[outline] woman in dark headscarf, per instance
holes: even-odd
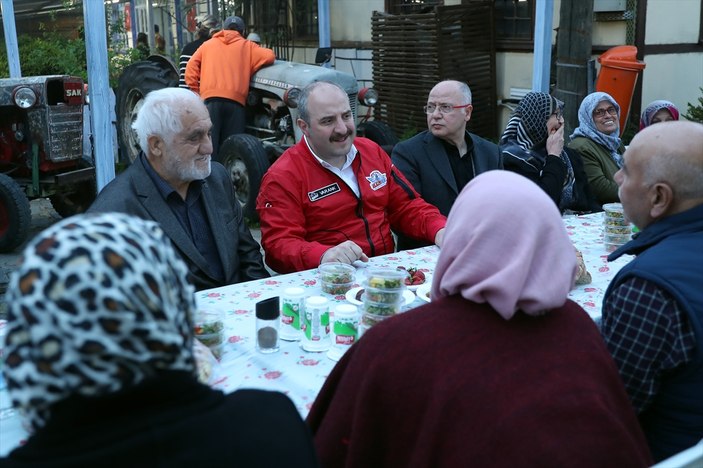
[[[35,433],[5,461],[10,466],[165,466],[224,466],[235,462],[247,466],[281,466],[292,458],[314,460],[311,440],[293,404],[281,393],[246,390],[225,395],[197,382],[191,317],[195,308],[193,288],[186,280],[187,269],[158,224],[117,213],[78,216],[63,220],[40,234],[23,252],[22,263],[12,276],[6,296],[9,307],[4,370],[13,406],[23,413]],[[287,432],[280,440],[270,437],[270,427]]]
[[[562,115],[563,103],[549,94],[538,92],[530,92],[522,99],[512,115],[500,140],[500,147],[505,169],[518,173],[532,180],[542,188],[562,211],[569,210],[581,212],[598,211],[599,207],[592,197],[582,169],[582,163],[578,155],[568,152],[564,147],[564,124]]]
[[[619,120],[620,116],[620,106],[609,94],[602,92],[594,92],[585,97],[578,110],[579,125],[572,134],[568,148],[575,150],[581,155],[585,171],[592,194],[601,205],[606,203],[619,202],[618,187],[614,180],[614,175],[622,165],[622,155],[625,149],[620,138]]]
[[[679,110],[672,102],[665,100],[655,100],[648,105],[643,111],[641,115],[639,130],[656,123],[667,121],[679,121]]]
[[[576,257],[556,206],[542,190],[525,178],[505,171],[488,171],[474,178],[461,192],[448,216],[445,238],[432,280],[431,303],[398,315],[374,326],[343,356],[324,384],[308,416],[323,467],[441,467],[648,466],[651,460],[645,440],[614,363],[593,321],[577,304],[566,299],[577,270]]]

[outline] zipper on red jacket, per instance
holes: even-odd
[[[359,182],[359,173],[361,166],[360,152],[359,154],[358,150],[356,156],[359,157],[359,169],[354,171],[357,178],[357,183],[359,187],[359,195],[357,196],[348,184],[337,174],[326,168],[325,169],[341,181],[343,186],[350,190],[357,199],[356,215],[361,219],[364,225],[368,245],[369,245],[371,257],[376,256],[376,249],[371,237],[369,224],[363,213],[363,201],[361,195],[361,185]]]
[[[367,238],[368,243],[370,248],[371,257],[376,256],[376,251],[375,246],[371,239],[370,228],[368,222],[363,213],[363,205],[361,196],[360,195],[357,197],[358,201],[356,211],[357,216],[363,221]],[[361,187],[359,190],[361,194]]]

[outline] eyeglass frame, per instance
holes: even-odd
[[[428,115],[433,114],[437,109],[442,115],[448,114],[452,112],[456,109],[464,108],[468,107],[472,105],[472,103],[467,103],[469,104],[455,106],[448,104],[439,104],[441,105],[434,104],[430,104],[423,106],[423,111]],[[433,111],[428,111],[428,108],[431,106],[435,107],[431,110]]]
[[[618,115],[618,111],[616,107],[611,105],[611,106],[605,109],[594,109],[593,114],[592,112],[593,117],[602,117],[606,115],[606,113],[612,116],[616,116]],[[612,108],[612,113],[611,111]]]
[[[549,120],[549,117],[550,119],[552,115],[556,116],[557,120],[563,118],[563,110],[559,107],[557,107],[555,111],[551,114],[550,115],[547,120]]]

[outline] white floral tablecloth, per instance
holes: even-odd
[[[617,272],[634,257],[625,255],[613,262],[608,262],[606,257],[610,254],[605,249],[603,238],[603,213],[589,215],[577,216],[567,216],[563,218],[567,232],[575,246],[581,251],[588,270],[592,276],[592,280],[590,284],[578,286],[570,292],[569,298],[581,305],[584,309],[594,320],[600,318],[603,297],[610,282]]]
[[[295,286],[306,288],[306,296],[323,295],[332,301],[331,310],[336,303],[346,302],[345,297],[322,294],[316,269],[203,291],[195,294],[199,307],[221,311],[225,318],[225,344],[220,362],[214,368],[212,387],[228,392],[241,388],[256,388],[281,391],[290,397],[304,418],[307,414],[319,390],[335,364],[324,352],[305,352],[298,342],[281,341],[280,351],[272,354],[261,354],[255,350],[255,303],[272,296],[281,296],[285,288]],[[608,264],[602,233],[602,214],[580,216],[565,216],[564,222],[570,238],[583,254],[585,262],[593,280],[591,284],[576,287],[568,296],[578,303],[595,319],[599,317],[602,299],[609,282],[618,270],[630,260],[629,256]],[[415,250],[404,251],[370,259],[369,266],[418,268],[424,270],[430,280],[440,250],[434,246]],[[27,437],[18,416],[9,406],[6,389],[0,388],[0,455],[5,454]],[[425,302],[416,297],[413,301],[405,306],[404,311],[421,305]],[[356,286],[361,284],[366,266],[357,269]],[[0,337],[6,325],[0,321]]]

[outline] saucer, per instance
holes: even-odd
[[[356,287],[349,290],[345,295],[347,301],[355,305],[363,305],[363,301],[356,299],[356,296],[359,291],[365,289],[362,287]],[[415,298],[415,294],[411,291],[406,288],[403,293],[404,302],[403,306],[407,305],[413,302]],[[425,285],[420,285],[421,287]]]
[[[431,302],[431,300],[429,296],[431,288],[431,284],[430,284],[426,282],[425,284],[419,286],[419,287],[416,292],[417,296],[417,297],[426,302]]]

